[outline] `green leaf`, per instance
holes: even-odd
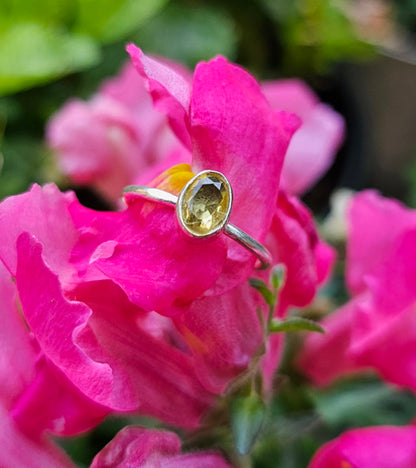
[[[22,22],[14,24],[0,32],[0,96],[5,94],[27,88],[84,68],[92,65],[98,61],[99,55],[99,50],[96,44],[88,37],[76,35],[70,35],[57,27],[47,27],[40,24],[29,22]]]
[[[250,278],[249,281],[250,286],[257,290],[262,296],[266,302],[270,307],[273,307],[275,303],[275,295],[270,290],[265,282],[258,278]]]
[[[284,321],[277,319],[273,319],[270,324],[269,332],[283,332],[306,331],[313,331],[323,333],[325,333],[325,331],[318,323],[311,320],[300,317],[291,317]]]
[[[93,0],[83,0],[79,2],[79,14],[78,21],[75,27],[76,31],[90,35],[104,42],[110,42],[121,39],[136,29],[152,16],[158,12],[167,2],[167,0],[103,0],[100,2]]]
[[[416,410],[416,400],[413,394],[389,386],[379,381],[346,381],[327,391],[310,390],[310,395],[315,403],[317,412],[330,427],[338,428],[346,425],[355,426],[392,425],[402,425],[409,424]]]
[[[286,276],[286,267],[282,264],[277,264],[272,268],[270,276],[270,283],[275,291],[278,292],[282,287],[284,283]]]
[[[247,397],[241,397],[234,400],[231,410],[231,424],[235,447],[240,454],[244,455],[250,452],[256,441],[262,427],[265,417],[266,411],[266,407],[262,399],[256,394],[251,394]]]

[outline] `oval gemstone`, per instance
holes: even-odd
[[[230,214],[232,202],[232,193],[230,185],[228,181],[223,174],[215,171],[205,171],[192,178],[184,188],[178,200],[177,209],[179,219],[183,227],[191,234],[198,237],[209,236],[220,230],[224,226],[228,219]]]

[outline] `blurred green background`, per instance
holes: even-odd
[[[124,46],[131,40],[146,51],[176,59],[191,68],[199,61],[221,54],[249,69],[260,80],[295,76],[305,79],[323,99],[344,115],[347,125],[347,138],[331,170],[304,199],[320,215],[327,209],[329,196],[337,187],[363,188],[376,186],[387,196],[395,196],[416,207],[416,45],[416,0],[399,1],[377,0],[213,0],[209,1],[187,0],[37,0],[2,0],[0,6],[0,198],[26,190],[34,182],[55,181],[66,189],[67,184],[56,171],[53,158],[44,141],[45,123],[71,97],[89,98],[102,80],[116,73],[127,57]],[[283,371],[292,378],[283,382],[263,434],[263,442],[255,448],[255,467],[302,468],[319,445],[349,427],[376,424],[406,424],[416,412],[415,397],[386,386],[374,378],[342,383],[324,392],[311,392],[289,366]],[[107,442],[126,421],[110,420],[89,435],[62,443],[81,466],[87,466],[93,454]],[[341,302],[344,293],[339,285],[343,280],[337,275],[325,293]],[[88,202],[99,204],[89,193]]]

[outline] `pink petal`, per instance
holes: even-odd
[[[130,303],[120,288],[110,281],[102,281],[82,285],[73,292],[75,296],[87,304],[94,312],[87,325],[79,333],[76,338],[77,343],[95,360],[106,363],[111,367],[114,382],[108,405],[119,410],[123,409],[157,417],[168,423],[186,427],[194,427],[198,425],[201,416],[213,402],[213,396],[202,387],[195,372],[195,363],[191,355],[181,350],[185,347],[182,343],[174,344],[177,335],[169,333],[165,336],[161,319],[168,320],[155,314],[151,317]],[[154,324],[149,323],[154,320]]]
[[[90,468],[120,468],[124,467],[149,468],[231,468],[220,455],[208,452],[201,452],[194,454],[188,454],[184,455],[180,454],[181,446],[178,436],[174,433],[162,430],[154,430],[136,427],[126,427],[118,433],[115,437],[94,459]]]
[[[416,428],[411,426],[407,427],[379,426],[353,430],[346,432],[336,439],[326,444],[316,453],[308,467],[309,468],[360,468],[414,468],[416,464]]]
[[[77,301],[69,301],[63,297],[56,276],[51,273],[42,261],[40,245],[26,234],[21,234],[18,243],[19,259],[16,280],[25,317],[43,352],[84,396],[85,402],[90,399],[93,415],[98,404],[117,411],[138,411],[158,417],[173,424],[193,426],[197,424],[201,415],[211,403],[211,397],[200,385],[195,375],[191,358],[168,344],[153,338],[145,331],[140,329],[135,322],[137,314],[142,312],[130,303],[120,289],[109,281],[88,283],[72,292]],[[91,414],[86,414],[87,419],[91,421]],[[33,283],[33,277],[37,277],[37,284]],[[114,303],[117,307],[115,314]]]
[[[98,270],[106,277],[111,279],[121,286],[131,301],[147,311],[155,310],[164,314],[171,315],[177,312],[177,308],[189,303],[201,295],[212,286],[221,274],[226,255],[226,248],[224,236],[196,240],[185,234],[179,226],[174,208],[155,202],[147,202],[130,193],[127,197],[128,208],[120,213],[99,213],[83,209],[74,204],[72,210],[75,222],[80,225],[84,222],[88,225],[87,237],[81,238],[76,250],[78,255],[90,264],[89,268]],[[77,268],[81,270],[82,266],[78,261]]]
[[[394,200],[384,198],[373,191],[365,191],[353,197],[349,214],[349,226],[346,269],[347,275],[347,283],[352,293],[356,294],[366,289],[365,277],[369,274],[375,274],[391,251],[397,238],[409,228],[416,225],[416,213]]]
[[[45,431],[52,434],[68,436],[75,435],[90,429],[99,424],[111,410],[96,403],[78,390],[73,384],[59,369],[42,356],[36,364],[35,376],[20,395],[10,412],[14,420],[25,433],[37,436]]]
[[[74,274],[74,270],[68,263],[71,251],[79,235],[68,212],[68,207],[75,198],[74,194],[70,192],[62,194],[52,183],[41,188],[37,185],[33,186],[29,192],[7,198],[0,203],[0,220],[1,232],[0,257],[13,276],[15,276],[17,260],[16,242],[20,234],[25,231],[29,232],[44,246],[43,254],[53,272],[59,275],[61,281],[65,282]]]
[[[231,222],[262,242],[269,228],[276,200],[281,169],[288,144],[293,133],[299,125],[297,118],[291,114],[277,113],[270,108],[257,82],[243,69],[227,62],[224,58],[219,57],[209,62],[197,64],[194,76],[191,105],[191,133],[193,145],[193,167],[196,172],[207,169],[217,170],[225,174],[233,187],[234,201]]]
[[[105,80],[98,90],[98,94],[109,97],[120,103],[125,107],[133,111],[151,105],[151,99],[145,87],[145,81],[138,73],[130,61],[128,60],[117,75],[109,79]]]
[[[311,88],[304,82],[298,79],[288,79],[284,80],[274,80],[263,82],[261,86],[264,94],[272,107],[275,109],[287,110],[296,114],[300,117],[311,112],[319,102],[318,98]]]
[[[266,351],[264,357],[262,358],[261,365],[262,373],[263,377],[263,381],[266,392],[270,393],[273,388],[273,381],[275,373],[281,361],[283,355],[284,347],[284,333],[274,333],[269,336],[266,345]]]
[[[181,446],[180,439],[175,433],[161,430],[152,430],[143,428],[127,426],[118,433],[113,440],[102,449],[96,456],[91,464],[91,468],[112,468],[132,466],[136,468],[151,466],[148,464],[151,459],[154,467],[159,467],[165,458],[173,456],[180,452]]]
[[[64,453],[50,442],[40,436],[36,440],[31,439],[20,431],[8,415],[4,408],[0,406],[0,448],[0,466],[7,468],[12,468],[16,467],[23,468],[32,468],[36,467],[49,468],[75,468],[75,466]]]
[[[257,309],[261,307],[256,291],[246,283],[218,296],[201,298],[195,301],[175,319],[175,323],[194,356],[196,368],[199,378],[206,388],[216,393],[222,393],[233,378],[248,368],[255,352],[259,351],[262,341],[262,332],[258,316]]]
[[[400,386],[410,388],[416,392],[416,309],[413,305],[391,318],[383,318],[379,316],[378,324],[370,329],[365,333],[356,326],[354,338],[350,347],[350,355],[359,365],[374,368],[381,376],[385,380]],[[377,316],[378,310],[370,310],[363,308],[356,316],[357,325],[360,321],[366,322],[368,313]]]
[[[94,400],[105,405],[108,401],[112,390],[113,378],[111,369],[107,364],[94,361],[72,340],[67,338],[76,336],[77,328],[82,327],[93,312],[83,303],[68,300],[64,298],[57,276],[50,271],[42,259],[42,246],[32,237],[24,233],[19,236],[17,244],[18,260],[16,274],[16,283],[24,315],[29,327],[36,337],[40,347],[45,354],[83,393],[94,396]]]
[[[286,280],[279,297],[279,309],[281,314],[285,312],[290,304],[300,307],[305,306],[311,302],[315,295],[319,284],[326,279],[332,266],[335,256],[333,249],[319,241],[312,217],[308,210],[294,197],[288,197],[282,192],[279,197],[272,226],[267,240],[267,244],[273,255],[274,262],[284,264],[286,268]]]
[[[2,382],[0,388],[0,404],[9,410],[23,390],[33,378],[35,370],[35,363],[37,358],[38,352],[36,345],[31,338],[28,332],[23,318],[19,312],[17,306],[17,299],[16,288],[9,273],[0,261],[0,305],[1,315],[0,338],[0,381]]]
[[[354,330],[351,354],[360,364],[374,367],[386,380],[402,386],[409,386],[416,390],[415,370],[416,314],[414,304],[416,300],[416,228],[412,228],[400,236],[391,248],[390,254],[378,268],[377,276],[368,275],[366,279],[372,297],[358,309],[354,325]]]
[[[329,384],[339,377],[344,374],[353,372],[361,367],[355,361],[348,353],[350,348],[353,330],[353,325],[356,309],[358,305],[357,301],[351,301],[341,308],[334,312],[320,323],[325,330],[325,334],[312,333],[307,335],[301,352],[297,362],[298,367],[312,380],[315,385],[322,386]]]
[[[345,126],[343,118],[329,106],[319,102],[317,96],[303,82],[296,80],[285,80],[265,83],[262,87],[265,94],[273,108],[293,112],[302,119],[302,124],[291,140],[284,162],[281,180],[281,188],[291,195],[300,195],[310,189],[314,184],[327,170],[332,163],[338,149],[344,137]]]
[[[168,117],[171,127],[178,137],[187,148],[191,148],[191,145],[188,128],[188,115],[191,92],[191,88],[189,82],[180,74],[172,68],[165,65],[144,55],[142,51],[132,44],[128,44],[127,50],[131,57],[133,64],[140,75],[144,77],[151,95],[155,104],[156,108],[165,113]]]

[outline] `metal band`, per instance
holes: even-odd
[[[252,253],[258,258],[259,262],[256,266],[257,269],[267,269],[271,265],[272,257],[269,251],[261,244],[242,230],[230,223],[227,223],[221,231],[226,235],[237,242]],[[146,199],[172,205],[176,205],[179,197],[160,189],[150,187],[134,185],[131,185],[124,188],[123,193],[135,193]]]

